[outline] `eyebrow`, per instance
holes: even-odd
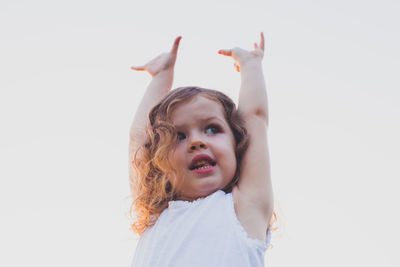
[[[215,116],[210,116],[212,117],[208,117],[198,120],[202,123],[209,121],[214,120],[214,119],[219,121],[221,123],[225,125],[226,125],[226,122]],[[181,125],[175,125],[175,127],[179,128],[184,126],[186,125],[185,123]]]

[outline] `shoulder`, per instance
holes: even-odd
[[[248,237],[253,239],[257,239],[266,242],[266,233],[272,213],[270,214],[262,208],[263,206],[256,203],[249,197],[241,192],[237,186],[235,186],[232,191],[232,196],[234,204],[234,209],[237,217],[239,221],[247,233]]]

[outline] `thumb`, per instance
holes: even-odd
[[[180,36],[178,36],[175,40],[172,48],[171,51],[172,54],[177,54],[178,49],[180,42],[180,40],[183,38]]]
[[[234,62],[235,70],[236,68],[237,72],[240,72],[240,67],[238,63],[236,62]]]

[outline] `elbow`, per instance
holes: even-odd
[[[268,114],[267,110],[266,110],[262,108],[259,108],[255,110],[254,113],[257,116],[264,118],[266,120],[268,116]]]
[[[258,108],[253,110],[247,114],[246,119],[249,118],[247,119],[253,118],[257,119],[260,123],[264,123],[267,127],[268,125],[268,112],[266,109],[262,108]]]

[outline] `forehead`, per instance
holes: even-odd
[[[178,104],[174,109],[171,114],[171,121],[174,125],[179,126],[184,125],[191,122],[195,122],[201,120],[209,119],[214,118],[221,121],[225,122],[225,113],[222,105],[214,100],[212,100],[203,96],[196,96],[188,101]]]

